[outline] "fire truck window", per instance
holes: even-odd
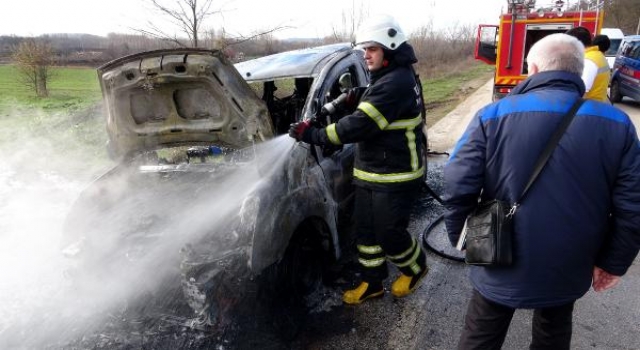
[[[522,69],[522,73],[520,74],[527,75],[528,73],[528,65],[526,61],[526,58],[530,49],[533,45],[535,43],[546,36],[551,34],[558,33],[563,33],[567,30],[527,30],[526,34],[524,55],[522,61],[523,62]]]

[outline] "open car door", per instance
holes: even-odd
[[[498,25],[479,25],[478,28],[475,46],[474,55],[475,59],[481,60],[488,64],[493,65],[496,63],[497,51]]]

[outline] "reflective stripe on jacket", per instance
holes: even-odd
[[[326,127],[320,137],[329,142],[336,145],[351,143],[357,143],[354,170],[354,184],[373,189],[384,190],[399,190],[415,186],[421,182],[425,172],[423,161],[423,145],[424,141],[422,131],[423,126],[422,103],[420,89],[413,71],[409,65],[397,65],[384,68],[376,76],[364,92],[355,112],[342,118],[337,122]]]

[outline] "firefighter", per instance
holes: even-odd
[[[400,276],[392,283],[391,292],[395,297],[402,297],[412,294],[428,271],[425,254],[417,240],[407,231],[412,203],[424,179],[425,165],[422,158],[424,143],[422,130],[424,117],[421,87],[412,66],[417,60],[413,49],[406,41],[405,35],[395,20],[389,16],[384,15],[373,17],[360,27],[356,35],[356,45],[364,51],[364,59],[370,74],[370,83],[361,95],[355,112],[324,128],[320,128],[307,121],[292,124],[289,133],[292,138],[311,144],[338,144],[357,143],[354,169],[355,197],[355,213],[358,260],[360,265],[362,281],[357,287],[344,293],[343,300],[346,304],[359,304],[368,298],[381,297],[384,293],[383,282],[388,275],[387,261],[392,263],[400,270]]]
[[[598,45],[593,45],[590,31],[584,27],[574,27],[565,33],[577,38],[585,46],[585,59],[582,77],[586,87],[585,98],[609,103],[607,92],[610,77],[610,68],[604,55],[599,49]]]

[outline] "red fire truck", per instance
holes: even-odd
[[[547,35],[555,33],[563,33],[574,27],[581,26],[586,27],[594,35],[599,33],[603,23],[604,11],[598,9],[592,10],[562,11],[564,1],[556,0],[553,7],[535,9],[535,0],[507,0],[508,11],[500,16],[500,25],[479,25],[475,48],[475,58],[495,66],[493,100],[501,98],[511,91],[514,86],[526,78],[528,73],[526,59],[529,50],[534,43]]]

